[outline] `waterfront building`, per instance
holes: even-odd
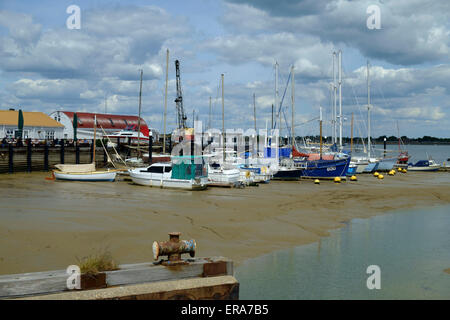
[[[64,132],[63,134],[64,126],[56,120],[41,112],[33,112],[23,111],[23,129],[21,138],[24,140],[29,138],[35,140],[50,140],[63,138]],[[18,127],[19,111],[12,109],[8,110],[0,110],[0,139],[6,138],[7,139],[15,139],[20,137],[19,129]]]
[[[94,117],[96,114],[97,122],[97,137],[103,137],[103,130],[109,135],[123,131],[129,131],[138,132],[138,116],[127,115],[104,114],[100,113],[76,112],[78,121],[77,122],[77,139],[93,139],[94,129]],[[68,111],[55,111],[50,113],[50,117],[59,122],[64,126],[64,139],[74,139],[74,125],[73,127],[74,112]],[[155,129],[149,128],[145,120],[141,118],[140,123],[140,129],[142,137],[148,138],[151,130],[154,139],[158,139],[158,133]]]

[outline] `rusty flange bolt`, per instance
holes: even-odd
[[[157,260],[161,256],[168,256],[168,261],[181,261],[181,254],[185,253],[189,253],[191,257],[195,257],[196,244],[195,240],[180,240],[179,238],[181,233],[177,232],[169,232],[170,241],[161,242],[153,241],[153,251],[154,259]]]

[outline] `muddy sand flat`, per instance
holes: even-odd
[[[431,173],[410,172],[379,180],[370,175],[358,175],[358,182],[345,182],[337,185],[330,181],[323,181],[319,186],[308,180],[297,182],[279,182],[273,181],[268,184],[242,189],[228,189],[216,188],[195,192],[159,189],[134,185],[127,181],[107,182],[63,182],[46,180],[48,173],[22,173],[0,175],[0,274],[7,274],[62,269],[77,263],[76,259],[108,249],[118,263],[136,263],[152,260],[151,244],[154,240],[163,241],[168,239],[167,232],[180,231],[183,239],[195,239],[198,245],[197,256],[225,256],[237,262],[279,249],[310,243],[328,235],[331,229],[339,228],[352,218],[366,218],[394,210],[423,206],[442,205],[450,203],[450,173],[445,172]]]

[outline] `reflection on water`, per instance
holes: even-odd
[[[445,206],[384,215],[368,219],[355,219],[346,227],[336,231],[329,237],[323,238],[317,243],[280,251],[247,261],[236,269],[236,276],[240,283],[240,299],[450,299],[450,275],[442,271],[450,267],[450,206]],[[381,269],[381,290],[367,290],[366,282],[369,275],[365,271],[369,265],[378,265]]]

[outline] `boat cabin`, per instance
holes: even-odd
[[[172,163],[168,162],[162,163],[155,163],[145,169],[140,170],[140,172],[145,172],[157,174],[166,174],[171,173],[170,179],[176,179],[189,180],[203,177],[207,177],[207,169],[203,160],[201,163],[192,163],[191,156],[181,157],[171,157],[174,158],[179,158],[177,159],[173,159]]]

